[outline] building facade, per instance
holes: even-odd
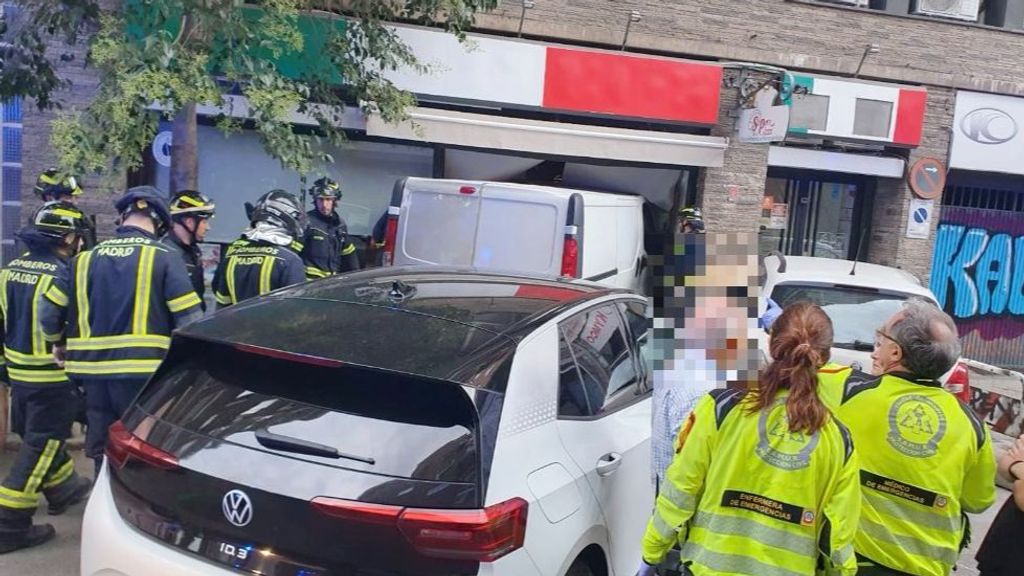
[[[761,250],[863,260],[907,269],[932,286],[952,312],[966,276],[974,287],[989,281],[995,287],[1010,269],[1006,290],[1014,288],[1013,252],[986,258],[992,269],[978,272],[976,262],[959,260],[960,276],[933,264],[963,242],[935,243],[942,231],[983,217],[962,212],[982,210],[992,223],[1024,210],[1024,171],[1015,151],[1024,112],[1014,113],[1024,95],[1024,0],[937,2],[898,0],[776,0],[679,2],[660,0],[538,0],[502,3],[497,10],[479,16],[468,48],[436,30],[401,26],[401,33],[424,62],[440,64],[429,77],[401,71],[392,77],[421,100],[412,114],[418,128],[390,125],[352,113],[350,145],[334,154],[339,164],[328,168],[346,190],[342,206],[354,234],[365,235],[387,205],[394,181],[405,175],[545,182],[584,188],[644,194],[655,208],[654,223],[676,204],[695,204],[703,208],[709,230],[760,230]],[[245,223],[241,204],[274,187],[298,190],[300,179],[263,154],[254,135],[242,134],[225,139],[206,126],[200,128],[200,185],[221,206],[212,241],[229,242]],[[31,213],[31,185],[36,173],[53,162],[48,142],[49,116],[26,105],[22,111],[22,219]],[[974,347],[988,359],[1003,358],[995,350],[1016,344],[1017,301],[1007,297],[1004,307],[985,308],[987,321],[1000,327],[998,346],[987,339]],[[922,159],[933,159],[945,170],[946,191],[930,201],[911,190],[911,169]],[[67,99],[72,105],[88,101],[95,83],[80,56],[61,67],[75,82]],[[166,184],[165,139],[148,154],[148,178],[159,186]],[[89,208],[108,216],[111,187],[89,179]],[[781,129],[760,123],[772,106],[788,108]],[[959,320],[963,332],[979,333],[977,315]],[[113,219],[101,216],[101,230],[109,230]],[[976,110],[1004,110],[1005,117]]]

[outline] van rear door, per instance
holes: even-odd
[[[511,186],[498,183],[487,183],[483,187],[473,265],[479,268],[514,271],[533,274],[557,276],[560,272],[563,241],[568,207],[568,194],[520,186]]]
[[[395,265],[423,264],[435,264],[459,266],[473,266],[481,206],[481,183],[411,178],[407,180],[402,202],[395,254]]]

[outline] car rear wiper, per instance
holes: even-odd
[[[371,465],[375,465],[375,460],[371,458],[348,454],[340,452],[334,447],[296,438],[275,434],[264,428],[256,431],[255,435],[258,442],[263,446],[270,449],[293,453],[337,459],[347,459],[361,462]]]

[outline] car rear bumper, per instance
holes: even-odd
[[[93,490],[86,509],[83,521],[80,569],[83,576],[238,576],[238,572],[226,570],[215,565],[182,553],[145,536],[126,523],[118,513],[113,500],[108,473],[104,466]]]
[[[97,480],[86,508],[83,521],[80,566],[82,576],[238,576],[243,573],[226,569],[171,548],[144,535],[125,522],[116,509],[109,481],[109,474],[105,466]],[[493,563],[480,565],[479,576],[541,576],[525,549],[521,549]]]

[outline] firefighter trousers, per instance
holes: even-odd
[[[74,401],[71,384],[39,386],[13,384],[12,389],[12,407],[20,416],[22,442],[10,471],[0,484],[0,538],[15,537],[29,529],[41,494],[52,504],[70,497],[78,482],[73,462],[66,450],[65,442],[70,435],[74,412]]]
[[[86,414],[88,424],[86,434],[86,455],[93,460],[97,478],[101,467],[109,428],[113,423],[121,418],[145,383],[147,379],[138,379],[83,380],[86,398]]]

